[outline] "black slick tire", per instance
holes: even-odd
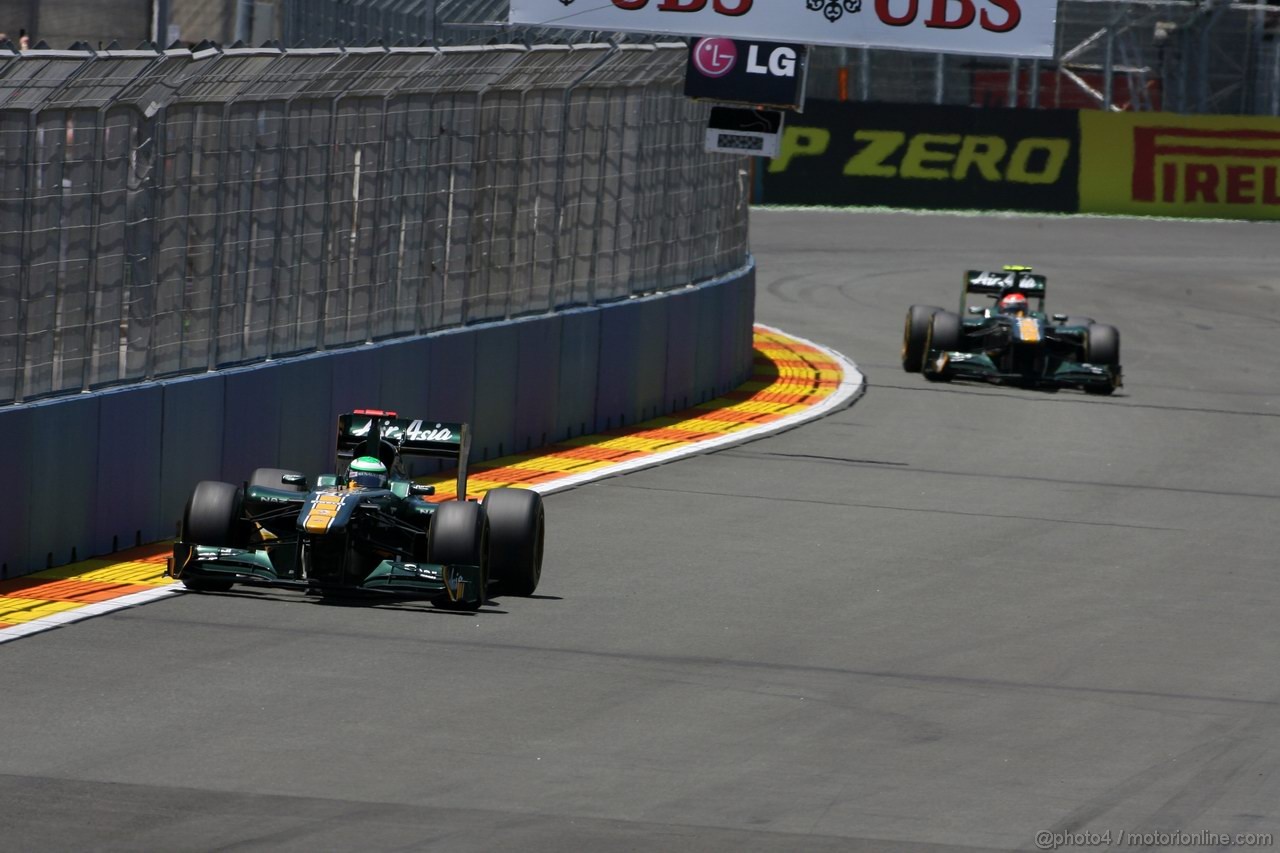
[[[947,311],[939,311],[930,318],[925,348],[925,359],[929,358],[933,350],[954,351],[958,349],[961,335],[962,323],[958,315]],[[940,382],[949,381],[949,377],[926,364],[923,373],[928,380]]]
[[[1085,343],[1085,358],[1088,363],[1112,368],[1113,374],[1118,377],[1120,372],[1120,334],[1112,325],[1096,324],[1088,328]],[[1111,395],[1115,390],[1115,385],[1095,385],[1083,387],[1086,393],[1098,395]]]
[[[200,481],[196,486],[185,507],[182,526],[182,538],[187,544],[235,548],[244,546],[240,520],[242,497],[242,491],[232,484],[214,481]],[[200,591],[226,591],[232,588],[233,582],[228,580],[193,577],[181,577],[183,584],[189,589]]]
[[[1095,324],[1089,327],[1086,339],[1086,359],[1089,363],[1119,368],[1120,362],[1120,336],[1118,330],[1113,326],[1102,324]]]
[[[239,533],[242,492],[238,487],[228,483],[213,481],[200,481],[196,486],[185,508],[182,528],[184,541],[190,544],[221,547],[241,547]]]
[[[525,489],[499,488],[488,491],[482,504],[489,523],[489,571],[499,593],[520,596],[531,596],[538,586],[542,569],[545,527],[545,514],[540,493]]]
[[[489,564],[488,523],[484,510],[479,503],[453,500],[441,503],[432,517],[428,537],[427,550],[428,562],[443,565],[479,565],[481,578],[477,595],[471,603],[436,600],[439,606],[455,609],[465,608],[478,609],[487,599],[488,569]]]
[[[905,319],[901,359],[903,368],[907,372],[920,372],[926,351],[926,345],[930,321],[933,315],[944,309],[932,306],[913,305],[909,308]]]

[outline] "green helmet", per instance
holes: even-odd
[[[353,460],[348,469],[347,479],[349,488],[361,487],[378,489],[387,487],[387,468],[377,457],[363,456]]]

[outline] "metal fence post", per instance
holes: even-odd
[[[230,108],[232,101],[223,106],[218,136],[220,149],[217,154],[219,172],[215,186],[214,240],[212,257],[209,330],[208,337],[208,370],[216,370],[221,326],[220,318],[223,269],[223,248],[226,214],[224,202],[228,170],[229,128]]]
[[[564,186],[570,106],[576,89],[614,56],[618,49],[616,44],[610,43],[610,50],[568,85],[564,91],[556,175],[556,197],[554,213],[556,225],[553,247],[553,259],[549,284],[549,306],[553,309],[559,306],[557,295],[559,270],[563,255],[565,190]]]
[[[27,128],[25,146],[26,160],[21,249],[21,264],[19,278],[17,316],[17,337],[15,351],[14,401],[20,403],[25,398],[28,369],[26,362],[26,349],[28,330],[28,311],[30,280],[32,220],[37,167],[36,158],[37,148],[35,142],[38,119],[35,109],[27,112]]]
[[[1114,21],[1108,25],[1105,39],[1104,62],[1104,85],[1102,109],[1109,112],[1113,106],[1114,76],[1115,25]]]
[[[317,308],[316,350],[321,351],[326,350],[328,308],[330,299],[329,275],[330,255],[335,249],[331,242],[331,230],[333,203],[334,165],[337,148],[337,131],[338,111],[342,96],[336,96],[330,103],[330,113],[328,131],[328,143],[325,147],[325,179],[324,208],[320,241],[321,251],[319,274],[319,280],[322,291]]]
[[[164,165],[166,153],[166,107],[161,106],[153,116],[152,131],[152,138],[154,149],[154,162],[150,173],[153,177],[150,190],[152,197],[151,209],[152,213],[150,245],[153,251],[160,245],[161,215],[161,200],[164,190]],[[149,380],[155,378],[155,327],[153,324],[149,330],[149,343],[144,354],[144,364],[141,378]],[[151,266],[153,283],[152,292],[153,305],[159,285],[159,271],[153,260]],[[134,262],[131,257],[126,267],[126,273],[133,268]],[[121,375],[127,372],[123,363],[120,370]]]
[[[934,88],[933,103],[936,105],[943,105],[945,96],[945,86],[946,54],[940,53],[935,55]]]
[[[81,390],[88,390],[92,384],[92,378],[98,358],[94,344],[93,333],[96,320],[99,233],[103,173],[106,159],[105,144],[107,107],[103,106],[98,112],[94,146],[95,160],[92,179],[93,195],[90,212],[89,247],[87,261],[87,279],[84,339],[87,352],[84,361]]]
[[[596,219],[592,234],[587,286],[589,304],[597,304],[597,282],[599,249],[604,220],[602,215],[608,158],[609,140],[613,94],[613,90],[607,88],[604,92],[604,110],[600,132],[599,161],[594,202]]]
[[[265,347],[265,358],[270,361],[276,354],[276,331],[278,319],[278,306],[280,299],[282,257],[285,228],[286,166],[291,128],[290,119],[292,112],[293,96],[282,102],[281,127],[277,149],[279,176],[279,188],[277,193],[275,221],[276,227],[273,239],[270,297],[268,312],[267,337]]]

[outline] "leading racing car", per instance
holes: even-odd
[[[1033,274],[1032,267],[1010,265],[999,272],[967,271],[958,314],[933,306],[912,305],[906,314],[901,363],[907,372],[919,372],[932,381],[973,380],[1047,388],[1077,388],[1092,394],[1109,395],[1122,385],[1119,332],[1113,326],[1096,323],[1092,318],[1045,313],[1044,302],[1047,286],[1046,276]],[[969,304],[971,293],[993,298],[995,305]]]
[[[323,594],[359,591],[425,598],[444,608],[478,608],[486,601],[491,582],[500,594],[532,595],[541,577],[545,522],[541,495],[526,489],[501,488],[489,490],[481,503],[466,499],[469,425],[400,418],[394,412],[358,410],[338,417],[337,460],[345,475],[325,474],[310,480],[300,472],[273,468],[258,468],[244,485],[212,481],[198,482],[185,508],[179,540],[175,545],[169,573],[193,591],[227,591],[236,583],[306,588]],[[456,460],[458,500],[430,503],[435,487],[414,483],[405,473],[402,457],[411,455]]]

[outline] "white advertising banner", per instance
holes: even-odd
[[[1057,0],[510,0],[510,24],[561,28],[765,40],[803,44],[884,48],[974,55],[1052,58],[1054,51]]]

